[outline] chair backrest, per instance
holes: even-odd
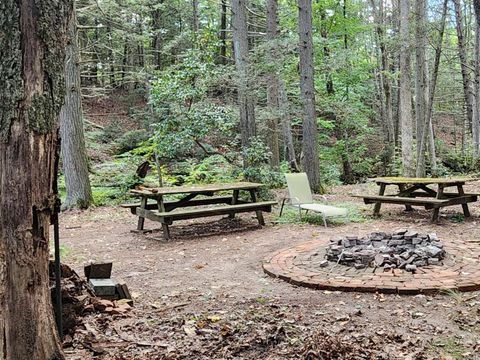
[[[295,205],[300,204],[309,204],[313,203],[313,199],[308,179],[306,173],[289,173],[285,174],[289,192],[289,196],[291,199],[291,203]]]

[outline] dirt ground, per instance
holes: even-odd
[[[117,207],[104,207],[86,211],[63,213],[61,219],[61,232],[64,255],[63,261],[82,274],[84,265],[91,261],[113,260],[113,278],[126,281],[135,301],[134,310],[126,315],[93,314],[85,317],[85,329],[80,329],[65,345],[67,359],[364,359],[480,359],[480,292],[459,293],[451,292],[434,296],[406,296],[322,291],[293,286],[281,280],[268,277],[262,270],[262,260],[274,251],[316,238],[329,238],[338,234],[364,235],[371,232],[409,228],[424,232],[436,232],[443,242],[459,236],[480,240],[479,222],[480,205],[470,206],[473,217],[462,219],[460,206],[443,210],[438,224],[430,224],[430,212],[422,210],[406,213],[400,206],[382,206],[381,218],[324,227],[306,224],[277,224],[275,215],[267,216],[267,226],[260,229],[252,215],[241,215],[235,220],[211,218],[175,223],[172,227],[172,242],[159,241],[161,232],[139,236],[130,232],[136,225],[136,219],[128,210]],[[353,202],[371,213],[371,206],[362,206],[360,200],[350,197],[353,193],[376,192],[375,185],[338,186],[325,199],[338,203]],[[468,186],[467,191],[479,191],[480,185],[479,181]],[[158,224],[147,221],[146,228],[157,228]]]

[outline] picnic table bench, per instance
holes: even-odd
[[[130,209],[132,213],[138,216],[137,232],[145,232],[144,225],[145,218],[162,224],[163,235],[166,240],[170,239],[169,226],[173,221],[228,214],[231,219],[238,213],[255,212],[260,225],[265,225],[262,212],[271,212],[272,206],[276,205],[276,201],[257,201],[257,193],[262,184],[246,182],[227,184],[216,184],[193,186],[161,187],[157,188],[143,188],[130,190],[131,194],[140,198],[140,202],[121,205]],[[250,200],[240,200],[239,195],[242,190],[249,192]],[[164,200],[167,195],[184,195],[178,200]],[[219,192],[232,192],[232,195],[213,196]],[[222,206],[202,207],[206,205],[218,205],[223,204]],[[204,196],[204,198],[195,198],[198,196]]]
[[[375,204],[374,211],[374,216],[378,216],[382,203],[387,203],[405,205],[407,211],[412,210],[412,206],[422,206],[426,209],[433,209],[432,222],[437,221],[440,209],[444,207],[456,205],[461,205],[465,216],[469,218],[470,214],[468,203],[477,201],[478,195],[471,193],[465,193],[463,187],[466,182],[477,180],[468,178],[413,178],[391,177],[381,177],[373,179],[379,187],[379,195],[353,195],[364,199],[365,204]],[[385,195],[386,186],[394,186],[398,187],[398,192],[390,195]],[[446,192],[444,190],[451,187],[456,188],[456,191]],[[432,189],[427,185],[436,185],[437,189]]]

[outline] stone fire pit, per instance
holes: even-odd
[[[445,255],[444,247],[435,233],[423,234],[410,230],[403,229],[392,232],[394,233],[375,232],[363,237],[353,236],[349,236],[339,237],[331,239],[329,244],[326,249],[325,256],[326,260],[321,262],[319,266],[326,267],[332,264],[340,264],[353,267],[360,269],[371,267],[375,268],[382,267],[385,271],[397,268],[412,272],[416,271],[418,267],[429,265],[441,265]]]

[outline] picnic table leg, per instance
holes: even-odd
[[[398,184],[399,190],[401,192],[403,192],[405,189],[405,184]],[[411,211],[413,210],[412,206],[407,204],[407,205],[404,206],[406,207],[405,211]]]
[[[469,211],[468,205],[467,203],[463,203],[462,206],[465,218],[466,217],[470,217],[471,215]],[[457,186],[459,196],[464,196],[464,194],[463,185],[460,184],[458,185]]]
[[[162,228],[165,240],[168,241],[170,240],[170,233],[168,225],[164,222],[162,222]],[[165,212],[165,208],[163,196],[160,196],[157,201],[159,213],[160,212],[162,213]]]
[[[231,205],[236,205],[238,201],[239,195],[239,190],[234,190],[233,192],[233,196],[232,200]],[[235,213],[231,213],[228,217],[232,219],[235,218]]]
[[[261,210],[257,210],[256,213],[257,218],[260,225],[263,226],[265,225],[265,223],[262,212]],[[251,200],[254,204],[256,201],[256,194],[254,189],[250,190]]]
[[[439,215],[440,207],[436,207],[435,209],[434,207],[432,218],[432,223],[437,222],[438,220]],[[438,184],[438,186],[437,199],[441,199],[443,196],[444,188],[443,184]]]
[[[374,216],[377,217],[379,216],[379,212],[381,207],[381,202],[376,202],[374,208]],[[379,195],[382,196],[384,195],[386,187],[386,184],[381,183],[380,186]]]
[[[143,216],[139,216],[137,226],[137,230],[141,231],[144,230],[144,225],[145,219]],[[144,210],[145,210],[147,203],[148,199],[144,196],[141,200],[141,204],[140,208]]]

